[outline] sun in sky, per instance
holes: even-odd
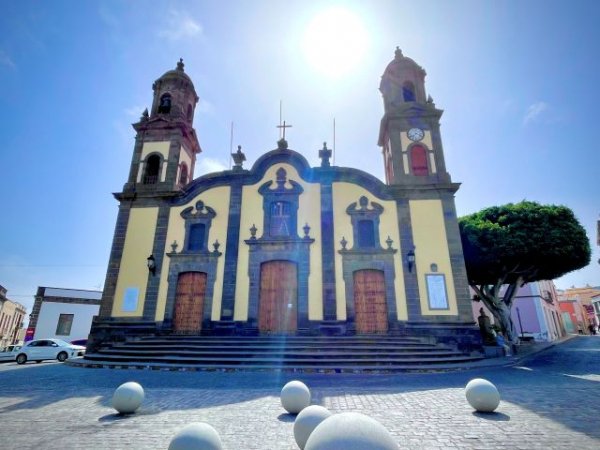
[[[317,71],[333,78],[338,78],[353,71],[362,62],[368,47],[369,35],[359,16],[347,9],[340,7],[335,7],[320,12],[311,20],[306,29],[302,43],[302,51],[310,66]]]

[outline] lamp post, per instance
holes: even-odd
[[[520,311],[518,307],[516,309],[519,323],[521,332],[521,338],[525,337],[524,336],[524,334],[521,320]]]

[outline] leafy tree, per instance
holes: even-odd
[[[553,205],[541,205],[535,202],[523,201],[516,204],[490,207],[459,219],[459,224],[469,284],[497,320],[509,342],[513,344],[519,342],[510,313],[513,300],[518,289],[526,283],[542,280],[550,280],[586,266],[590,260],[591,253],[589,240],[584,229],[568,207]]]

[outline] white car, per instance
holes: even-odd
[[[43,360],[52,360],[56,359],[61,362],[71,358],[84,355],[85,351],[85,347],[71,344],[59,339],[41,339],[28,342],[18,352],[15,359],[18,364],[23,364],[29,361],[35,361],[39,363]]]
[[[4,348],[0,349],[0,362],[3,361],[15,361],[16,356],[18,353],[21,347],[21,345],[9,345]]]

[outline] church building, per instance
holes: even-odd
[[[249,165],[240,147],[233,155],[233,169],[194,177],[196,159],[203,155],[192,120],[199,97],[182,61],[154,82],[152,107],[133,126],[137,134],[128,178],[121,192],[114,194],[120,205],[99,315],[94,320],[89,342],[94,345],[148,335],[366,335],[431,336],[442,342],[477,344],[480,335],[474,325],[454,200],[459,184],[452,181],[445,164],[440,129],[441,112],[425,92],[425,70],[397,49],[380,82],[384,108],[379,137],[385,171],[385,182],[359,169],[331,165],[331,150],[324,145],[318,152],[321,164],[312,168],[302,154],[289,148],[284,136],[276,146]]]

